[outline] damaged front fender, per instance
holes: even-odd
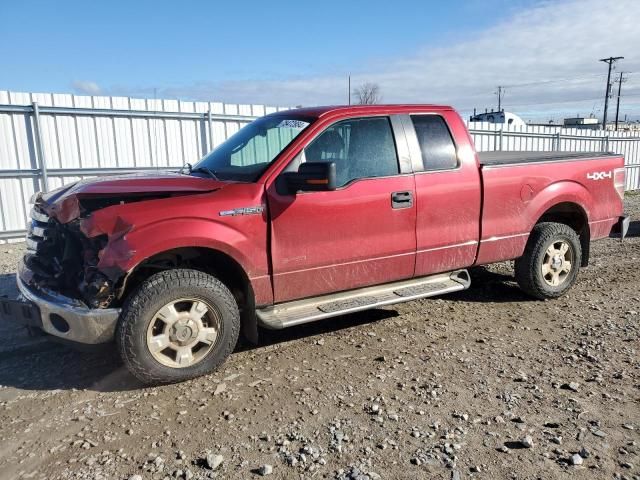
[[[34,201],[32,224],[27,237],[28,249],[24,259],[27,271],[21,279],[32,285],[45,287],[83,301],[91,308],[106,308],[113,302],[117,285],[121,283],[136,252],[127,242],[127,234],[135,227],[135,222],[127,219],[127,204],[141,203],[198,193],[209,192],[220,188],[220,182],[175,174],[137,175],[87,180],[46,193],[37,195]]]
[[[93,238],[105,235],[107,238],[107,244],[97,253],[98,257],[97,269],[104,274],[114,283],[118,281],[126,272],[126,266],[135,254],[135,250],[131,248],[126,239],[126,235],[133,228],[132,224],[124,220],[120,217],[116,217],[111,221],[112,218],[102,219],[103,216],[94,214],[80,222],[80,229],[87,238]]]

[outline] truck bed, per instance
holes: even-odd
[[[482,166],[493,166],[519,164],[544,162],[573,161],[586,160],[614,156],[617,154],[606,152],[573,152],[551,151],[532,152],[530,151],[489,151],[485,152],[478,152],[479,161]]]
[[[621,196],[615,184],[616,172],[624,166],[623,156],[604,152],[487,152],[478,154],[481,163],[482,191],[482,224],[481,239],[476,262],[480,264],[492,263],[507,258],[518,258],[523,252],[534,225],[548,210],[559,204],[563,213],[588,224],[590,239],[594,240],[608,236],[622,210]]]

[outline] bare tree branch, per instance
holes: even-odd
[[[381,102],[382,98],[380,92],[380,88],[378,84],[368,82],[355,89],[353,94],[356,99],[356,104],[367,105],[377,104]]]

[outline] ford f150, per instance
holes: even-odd
[[[623,156],[606,153],[520,152],[477,153],[463,121],[452,108],[427,104],[307,108],[275,113],[248,124],[197,163],[180,171],[84,180],[34,197],[25,255],[17,277],[22,300],[1,302],[2,318],[18,320],[55,337],[86,345],[114,342],[131,373],[148,384],[178,381],[211,372],[233,351],[241,330],[248,339],[257,343],[259,326],[277,329],[356,311],[466,289],[470,284],[467,267],[515,259],[515,278],[525,292],[538,299],[558,298],[575,283],[579,268],[588,264],[590,241],[608,236],[616,228],[624,236],[629,220],[623,217],[624,167]]]

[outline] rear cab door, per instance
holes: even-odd
[[[416,226],[417,251],[415,276],[423,276],[467,267],[473,265],[477,252],[481,228],[482,188],[479,168],[472,141],[463,122],[457,113],[449,108],[432,112],[414,113],[401,116],[415,174],[417,218]]]
[[[302,162],[332,161],[336,163],[338,189],[331,191],[287,193],[279,190],[277,180],[267,187],[267,199],[271,216],[270,235],[274,297],[275,303],[411,278],[414,274],[416,245],[416,216],[414,180],[403,129],[392,115],[370,115],[353,117],[329,122],[298,151],[283,171],[295,171]]]

